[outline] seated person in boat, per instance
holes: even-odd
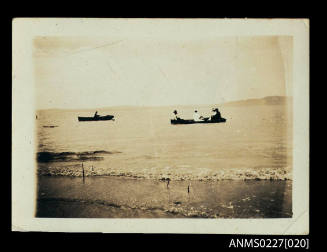
[[[218,108],[212,109],[213,112],[215,112],[215,114],[211,116],[211,120],[214,121],[218,121],[222,119],[221,116],[221,114]]]
[[[197,110],[195,110],[193,116],[194,121],[202,121],[204,118],[203,117],[199,115]]]
[[[100,116],[96,113],[99,113],[96,111],[94,115],[94,118],[96,118]]]
[[[174,110],[173,112],[175,116],[174,115],[175,118],[173,119],[180,120],[180,117],[177,116],[178,113],[177,110]]]

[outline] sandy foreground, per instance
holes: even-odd
[[[122,177],[106,176],[85,177],[84,182],[82,177],[56,176],[38,176],[38,193],[36,217],[73,218],[288,218],[292,217],[292,180],[285,180],[253,180],[189,181],[166,181],[150,179],[139,179]]]

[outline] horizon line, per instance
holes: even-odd
[[[97,110],[110,108],[125,107],[164,107],[183,106],[206,106],[219,105],[223,105],[229,103],[245,101],[252,100],[259,100],[264,99],[268,97],[280,97],[291,98],[294,96],[280,95],[272,95],[270,96],[266,96],[259,98],[252,98],[237,100],[226,101],[221,103],[217,103],[213,104],[214,103],[208,104],[182,104],[162,105],[118,105],[99,107],[79,108],[46,108],[36,109],[36,111],[47,110],[90,110],[99,109]]]

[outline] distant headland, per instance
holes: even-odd
[[[223,103],[220,105],[227,106],[244,106],[263,105],[286,105],[292,102],[292,97],[286,96],[267,96],[263,98],[250,99],[234,101]]]

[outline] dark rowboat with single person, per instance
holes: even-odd
[[[114,116],[112,115],[107,115],[105,116],[89,117],[78,117],[78,121],[99,121],[110,120],[114,120]]]
[[[205,118],[205,120],[201,121],[195,121],[192,119],[171,119],[171,124],[197,124],[201,123],[199,124],[217,123],[221,123],[226,122],[226,120],[225,118],[221,118],[218,120],[209,120],[209,118]]]

